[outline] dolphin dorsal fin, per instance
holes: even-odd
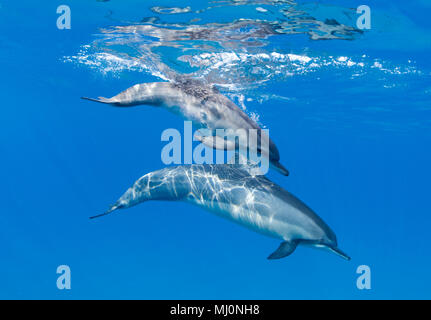
[[[234,165],[238,165],[242,169],[246,171],[252,176],[262,176],[264,175],[262,171],[259,166],[259,163],[247,158],[247,157],[240,152],[236,151],[229,160],[228,164]]]
[[[288,256],[295,251],[296,248],[298,244],[298,241],[293,240],[291,241],[286,241],[282,242],[277,250],[268,257],[268,259],[272,260],[275,259],[280,259]]]

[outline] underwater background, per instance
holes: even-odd
[[[0,298],[38,299],[416,299],[431,298],[429,233],[431,226],[430,194],[431,164],[431,1],[311,1],[119,1],[50,0],[41,2],[0,0],[0,158]],[[149,202],[97,220],[87,219],[106,210],[133,182],[146,173],[165,167],[159,155],[164,144],[159,137],[166,128],[183,129],[183,119],[164,110],[145,106],[123,109],[81,101],[80,96],[112,96],[135,84],[169,80],[172,74],[183,74],[214,85],[266,129],[279,148],[283,164],[292,172],[288,178],[270,170],[268,177],[309,205],[336,232],[340,248],[353,258],[350,262],[324,251],[300,247],[289,258],[271,262],[265,258],[278,247],[280,241],[262,236],[189,204],[178,202]],[[72,290],[57,290],[57,266],[69,265],[72,273]],[[357,29],[357,6],[370,5],[372,22],[370,31]],[[71,30],[57,29],[57,6],[65,4],[71,8]],[[371,290],[359,290],[356,285],[359,265],[369,265],[371,272]]]

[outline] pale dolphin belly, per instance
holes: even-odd
[[[319,238],[321,232],[319,226],[314,226],[313,221],[317,216],[304,204],[300,200],[262,176],[251,176],[244,170],[233,169],[236,166],[212,166],[212,171],[210,175],[205,171],[207,166],[193,166],[193,182],[187,196],[182,200],[196,205],[259,233],[276,238],[286,240],[302,238]],[[304,229],[302,225],[309,218],[308,228]]]
[[[166,82],[137,84],[111,98],[98,97],[98,99],[88,98],[83,98],[88,100],[95,101],[121,107],[128,107],[140,105],[150,105],[159,107],[163,107],[172,112],[181,116],[185,119],[190,120],[199,128],[206,128],[212,131],[212,136],[217,129],[246,130],[248,135],[250,129],[254,129],[267,138],[266,134],[255,121],[254,121],[236,105],[226,97],[218,92],[215,88],[209,86],[203,83],[189,79],[178,82]],[[268,159],[273,167],[278,171],[284,175],[289,175],[289,171],[279,162],[280,158],[279,152],[273,141],[268,136],[268,143],[266,139],[259,140],[264,146],[263,150],[255,150],[258,152],[263,151],[268,152]],[[221,149],[219,144],[211,145],[217,149]]]
[[[255,176],[250,174],[245,167],[236,165],[184,165],[182,166],[170,167],[146,174],[135,182],[108,211],[93,218],[108,214],[118,209],[125,209],[150,200],[181,201],[189,202],[246,227],[260,233],[283,240],[280,246],[268,259],[279,259],[290,255],[300,243],[328,249],[346,259],[351,259],[337,247],[337,240],[333,231],[326,225],[324,221],[300,200],[263,176]]]

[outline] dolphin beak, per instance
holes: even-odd
[[[328,247],[330,251],[331,251],[337,255],[348,261],[352,260],[351,259],[348,255],[336,247]]]
[[[281,163],[277,161],[278,162],[271,162],[271,164],[275,170],[279,172],[280,173],[285,176],[289,176],[290,173],[289,172]]]

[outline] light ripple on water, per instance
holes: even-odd
[[[293,1],[213,1],[211,5],[204,9],[194,10],[189,7],[151,7],[152,12],[162,15],[176,15],[193,14],[192,22],[164,23],[157,17],[144,18],[143,22],[111,27],[102,30],[91,44],[83,45],[77,54],[64,57],[63,60],[92,68],[106,75],[119,76],[125,71],[149,74],[163,80],[172,80],[180,74],[195,78],[217,86],[259,122],[259,114],[255,111],[247,111],[246,102],[255,101],[261,103],[273,99],[295,100],[295,97],[284,97],[270,91],[270,84],[286,82],[290,78],[307,76],[318,80],[323,72],[329,73],[338,72],[345,81],[360,78],[364,81],[372,82],[384,89],[400,88],[399,79],[393,78],[404,75],[431,76],[417,69],[414,62],[409,60],[402,65],[361,54],[349,56],[345,55],[335,55],[309,50],[305,53],[303,48],[291,48],[285,49],[274,46],[275,42],[288,42],[278,38],[301,35],[306,35],[311,41],[324,40],[353,40],[367,36],[355,27],[356,19],[353,9],[333,7],[328,8],[322,5],[312,4],[299,5]],[[203,22],[200,18],[200,14],[212,10],[219,10],[232,6],[247,6],[251,15],[256,15],[260,18],[234,20],[229,22]],[[327,17],[321,12],[331,12]]]

